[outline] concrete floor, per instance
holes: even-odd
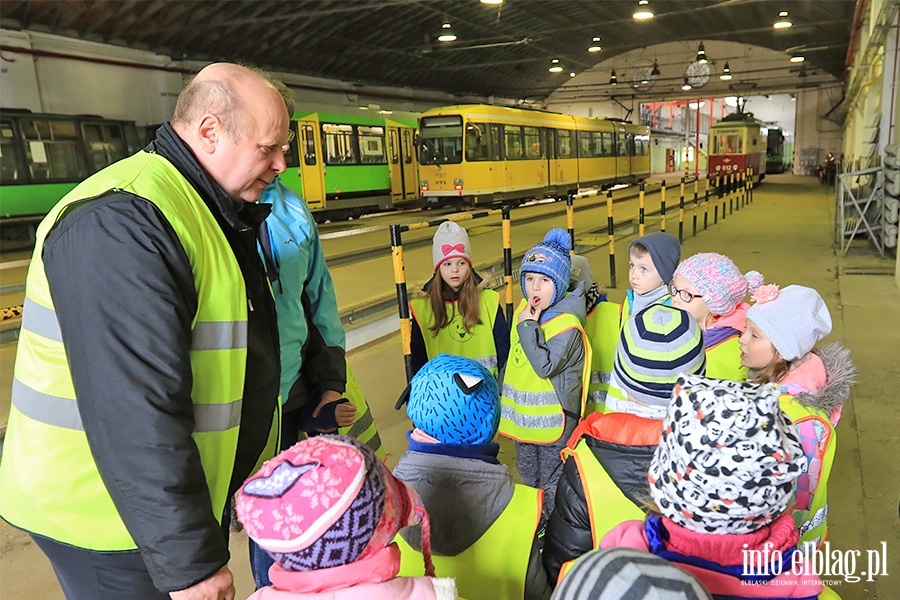
[[[834,588],[845,600],[900,598],[900,524],[896,506],[900,497],[900,467],[897,460],[900,437],[900,405],[896,401],[900,380],[900,295],[891,276],[845,274],[848,267],[861,267],[869,271],[892,272],[894,260],[880,259],[863,242],[851,249],[847,257],[837,258],[833,246],[833,194],[810,177],[772,176],[755,193],[755,202],[713,226],[710,212],[708,231],[701,231],[691,238],[690,208],[687,212],[683,256],[705,251],[717,251],[731,256],[742,270],[756,269],[765,274],[768,283],[809,285],[819,290],[833,314],[834,330],[826,341],[841,341],[851,349],[861,373],[837,431],[838,451],[831,479],[830,534],[831,549],[862,551],[857,573],[865,568],[866,550],[880,549],[882,540],[887,546],[887,574],[871,582],[846,583]],[[348,358],[372,407],[388,454],[388,464],[393,466],[404,449],[408,420],[391,408],[404,385],[399,335],[394,335],[353,351]],[[47,561],[24,534],[0,522],[0,596],[3,600],[63,598]],[[359,275],[370,270],[336,269],[335,279],[342,306],[382,292],[360,285],[365,279],[371,287],[373,279]],[[252,592],[244,535],[238,534],[232,538],[232,567],[240,599]],[[624,297],[628,238],[617,240],[617,269],[621,286],[608,292],[611,300],[619,301]],[[604,247],[587,254],[597,281],[609,283],[608,250]],[[523,250],[551,226],[564,226],[564,219],[557,218],[514,236]],[[0,396],[7,398],[11,376],[11,352],[0,353]],[[604,225],[605,214],[599,210],[577,213],[576,229]],[[409,272],[418,272],[418,261],[427,261],[428,249],[416,249]],[[637,214],[637,202],[615,207],[618,215]],[[393,288],[389,271],[375,279],[377,287]],[[502,460],[512,464],[511,448],[503,443]],[[476,256],[484,256],[489,246],[475,246]],[[668,232],[677,232],[677,225],[670,216]],[[648,220],[648,231],[658,228],[654,219]],[[677,193],[669,198],[670,206],[677,201]],[[648,209],[659,207],[648,199]]]

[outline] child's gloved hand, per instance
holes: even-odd
[[[301,429],[310,433],[314,432],[327,433],[332,432],[339,427],[348,427],[354,423],[356,412],[356,407],[337,392],[328,391],[324,394],[318,406],[309,414],[301,418]]]

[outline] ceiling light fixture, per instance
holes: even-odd
[[[696,110],[705,106],[705,101],[692,101],[688,103],[689,108]]]
[[[502,4],[503,0],[481,0],[481,3],[488,5],[497,5]]]
[[[588,49],[588,51],[594,53],[594,52],[598,52],[602,50],[602,48],[599,43],[600,41],[600,37],[593,37],[592,40],[592,44]]]
[[[652,68],[651,72],[651,76],[659,76],[660,72],[658,63],[657,59],[654,59],[653,67]]]
[[[684,77],[684,82],[681,88],[682,90],[687,91],[691,90],[693,88],[692,87],[687,77]]]
[[[570,75],[569,73],[570,78],[574,78],[576,75],[576,73],[574,72],[570,72]]]
[[[801,63],[805,61],[805,57],[800,55],[795,55],[790,58],[790,62],[793,63]]]
[[[642,21],[653,19],[654,15],[653,11],[649,8],[649,0],[639,0],[639,5],[635,11],[632,16],[635,20]]]
[[[697,53],[696,62],[700,64],[707,64],[708,60],[703,42],[700,42]]]
[[[552,65],[549,67],[548,71],[552,73],[558,73],[563,71],[563,67],[559,64],[559,59],[552,59],[551,61]]]
[[[788,18],[788,11],[780,11],[778,17],[779,15],[779,20],[774,23],[773,26],[776,29],[784,29],[792,27],[792,22]]]
[[[733,77],[731,73],[730,67],[727,60],[723,68],[722,73],[720,76],[720,80],[727,81],[732,79]]]
[[[617,85],[617,80],[616,71],[613,69],[611,73],[609,81],[609,85],[613,86]]]
[[[450,22],[444,22],[442,26],[442,32],[437,38],[439,42],[451,42],[456,40],[457,36],[453,33]]]

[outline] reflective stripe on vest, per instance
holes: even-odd
[[[129,550],[137,547],[123,523],[98,472],[83,430],[64,346],[42,260],[43,242],[65,207],[74,202],[90,200],[116,190],[145,198],[157,207],[175,232],[190,262],[198,301],[192,324],[190,358],[195,425],[193,435],[210,494],[210,513],[220,520],[225,507],[238,439],[247,351],[247,302],[242,273],[221,228],[201,197],[173,165],[158,155],[140,152],[89,177],[61,200],[40,224],[26,283],[26,304],[16,358],[13,395],[0,470],[0,516],[20,528],[77,547],[103,551]],[[273,419],[273,430],[278,431],[277,419]]]
[[[493,600],[521,600],[525,593],[525,582],[534,538],[540,518],[542,505],[542,491],[516,483],[511,501],[497,519],[474,544],[456,556],[432,556],[437,577],[454,577],[460,598],[489,598]],[[424,563],[421,552],[413,549],[399,534],[394,540],[401,549],[401,562],[399,576],[424,576]]]
[[[836,450],[835,430],[830,421],[828,414],[823,411],[802,405],[787,394],[782,394],[780,398],[781,409],[792,421],[800,434],[801,424],[813,420],[823,428],[824,436],[819,442],[814,458],[820,461],[821,466],[816,487],[812,490],[813,500],[807,509],[794,509],[793,516],[797,527],[801,533],[798,545],[811,544],[817,548],[821,548],[827,538],[827,490],[828,482]]]
[[[385,460],[386,456],[371,410],[348,363],[346,369],[347,382],[344,397],[348,399],[357,409],[355,422],[350,427],[339,428],[338,433],[352,437],[369,446],[381,460]]]
[[[612,374],[616,349],[619,337],[619,328],[621,305],[610,302],[600,302],[587,317],[585,329],[592,348],[592,355],[590,380],[588,397],[584,417],[595,412],[604,412],[604,405]]]
[[[501,414],[499,433],[520,442],[546,444],[558,441],[564,433],[565,417],[561,401],[549,378],[545,379],[538,376],[525,355],[519,340],[517,326],[511,329],[510,356],[506,364],[501,395]],[[577,329],[581,334],[585,353],[581,378],[582,383],[589,381],[592,356],[590,343],[578,317],[571,314],[561,314],[550,319],[541,325],[546,340],[571,329]],[[582,385],[580,413],[584,415],[588,386]],[[523,299],[514,314],[513,323],[517,322],[518,314],[528,305]]]
[[[710,378],[741,382],[746,382],[748,369],[741,364],[741,351],[739,343],[739,335],[737,334],[705,350],[706,356],[706,377]]]
[[[452,317],[447,325],[435,335],[429,330],[435,322],[435,317],[431,309],[430,298],[426,297],[416,298],[410,302],[411,313],[419,325],[425,343],[427,356],[429,360],[443,353],[473,359],[487,368],[496,376],[498,372],[497,352],[493,336],[493,329],[499,305],[499,293],[491,289],[484,289],[479,292],[479,315],[481,323],[474,325],[466,332],[462,318],[457,310],[458,302],[445,302],[445,309]]]

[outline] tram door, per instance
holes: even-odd
[[[388,142],[388,158],[391,187],[392,202],[395,204],[404,200],[404,175],[400,155],[401,146],[400,139],[400,128],[396,126],[387,126]]]
[[[413,200],[418,198],[419,194],[419,183],[415,151],[414,136],[415,129],[408,127],[400,127],[401,142],[400,147],[400,161],[403,177],[403,192],[405,200]]]
[[[616,151],[616,182],[624,182],[629,178],[631,167],[631,158],[628,149],[628,139],[624,127],[619,126],[615,137]]]
[[[300,161],[299,174],[303,197],[310,210],[325,210],[324,163],[320,142],[316,132],[319,123],[315,120],[297,121],[299,136],[298,148],[300,155]]]

